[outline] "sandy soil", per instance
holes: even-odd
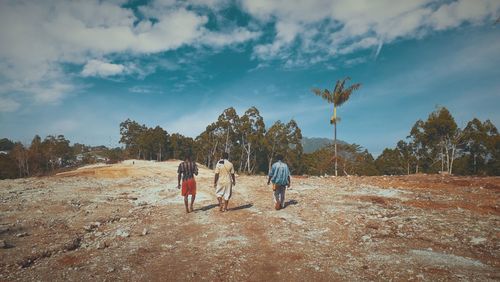
[[[500,212],[499,208],[500,178],[479,178],[424,175],[401,177],[342,177],[338,178],[294,177],[291,189],[287,190],[287,207],[279,211],[273,211],[271,192],[264,176],[238,176],[229,212],[221,213],[215,205],[212,171],[201,167],[194,213],[186,214],[176,184],[177,161],[159,163],[131,160],[118,165],[91,166],[49,177],[0,181],[0,280],[86,281],[143,280],[184,281],[332,281],[336,280],[415,281],[457,280],[470,281],[500,281]]]

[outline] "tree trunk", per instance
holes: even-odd
[[[442,140],[441,143],[441,174],[444,170],[444,145]]]
[[[251,171],[250,164],[251,148],[251,143],[248,143],[247,161],[247,171],[250,175]]]
[[[337,130],[336,121],[335,119],[334,126],[334,152],[335,170],[335,176],[338,176],[337,170],[338,166],[337,159]]]
[[[456,146],[454,146],[452,147],[451,160],[450,165],[449,172],[450,176],[452,174],[453,164],[455,156],[455,154]]]
[[[162,150],[161,145],[160,143],[159,154],[159,160],[161,163],[162,157]]]

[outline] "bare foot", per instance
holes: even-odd
[[[190,207],[190,212],[193,212],[194,210],[192,204]]]
[[[278,210],[281,208],[281,205],[279,201],[278,200],[275,204],[275,209]]]

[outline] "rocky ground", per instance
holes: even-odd
[[[50,177],[0,181],[0,280],[86,281],[143,280],[182,281],[214,280],[229,281],[270,281],[395,280],[435,281],[439,280],[500,281],[500,211],[499,206],[500,178],[474,178],[428,175],[401,177],[342,177],[336,178],[294,177],[291,189],[287,191],[287,207],[277,212],[272,209],[271,191],[264,176],[238,176],[229,212],[222,213],[217,209],[212,185],[213,175],[210,170],[201,168],[198,180],[198,194],[194,213],[186,214],[176,186],[176,161],[162,162],[127,161],[113,166],[92,166]]]

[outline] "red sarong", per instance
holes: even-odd
[[[196,182],[194,178],[189,178],[191,179],[183,180],[182,185],[182,190],[181,195],[183,196],[192,195],[196,195]]]

